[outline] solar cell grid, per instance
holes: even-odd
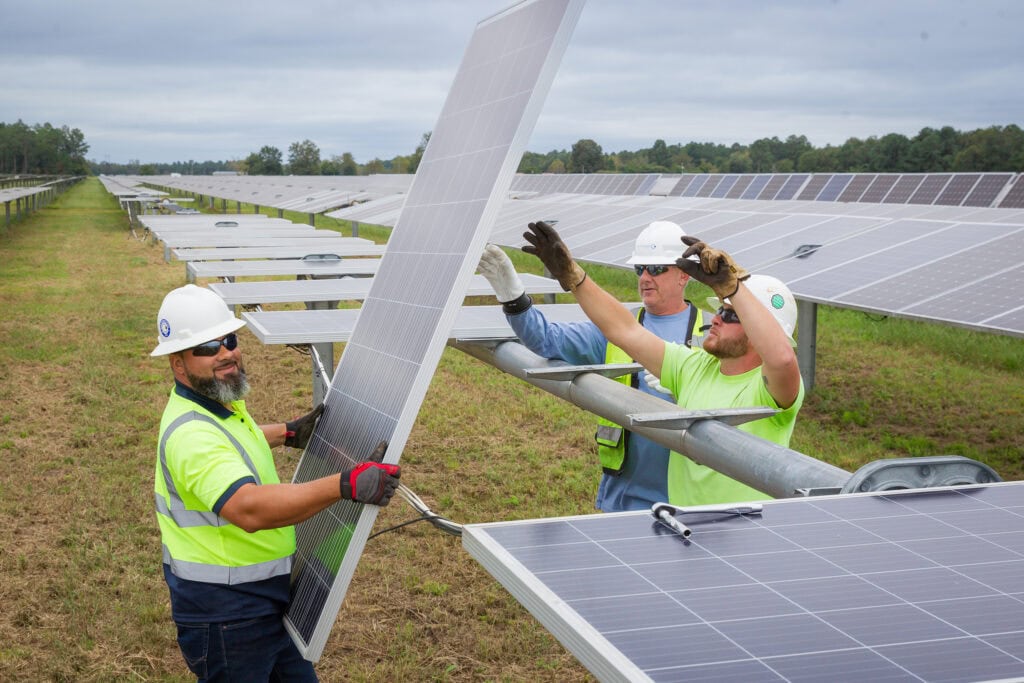
[[[842,191],[850,182],[853,177],[851,174],[837,174],[832,177],[815,199],[818,201],[835,201]]]
[[[722,176],[716,175],[709,175],[706,181],[697,192],[695,196],[702,197],[709,197],[714,190],[722,181]]]
[[[674,188],[668,193],[668,196],[676,196],[674,197],[682,196],[689,186],[694,180],[696,176],[690,175],[683,175],[678,181]]]
[[[952,176],[949,174],[929,174],[924,179],[918,188],[911,196],[907,203],[914,204],[932,204],[935,199],[948,183]]]
[[[839,196],[837,201],[844,202],[857,202],[876,177],[874,174],[855,174],[850,182]]]
[[[694,533],[685,541],[643,512],[466,526],[462,544],[602,680],[705,681],[971,681],[1008,679],[1024,675],[1024,591],[1018,579],[1024,568],[1024,554],[1007,543],[1006,532],[986,529],[983,521],[994,517],[1024,523],[1024,484],[1017,482],[988,486],[765,502],[762,515],[693,515],[684,520]]]
[[[743,199],[757,199],[771,179],[771,175],[763,174],[754,177],[751,181],[748,187],[743,193],[740,198]]]
[[[981,178],[968,196],[964,201],[962,205],[967,206],[990,207],[1012,177],[1011,174],[983,174]]]
[[[734,175],[729,175],[722,178],[721,182],[719,184],[712,192],[710,196],[716,198],[721,198],[726,196],[726,194],[732,187],[736,183],[738,176]]]
[[[877,176],[860,198],[858,201],[865,203],[881,203],[886,196],[899,179],[899,175],[889,174],[883,174]]]
[[[1021,243],[1021,230],[993,224],[959,224],[932,237],[927,244],[911,243],[899,249],[914,249],[920,259],[918,267],[895,271],[894,275],[866,285],[838,297],[838,302],[873,309],[921,310],[920,307],[948,315],[951,311],[945,295],[959,287],[970,287],[977,282],[977,272],[971,267],[986,268],[995,272],[1016,266],[1024,257],[1024,247]],[[893,292],[901,292],[900,301],[894,301]],[[968,306],[976,312],[983,303]],[[973,246],[964,249],[968,243]]]
[[[883,203],[894,203],[901,204],[906,203],[909,198],[917,188],[924,181],[924,176],[919,174],[909,175],[900,176],[900,178],[883,200]]]
[[[748,175],[741,175],[729,190],[725,197],[735,199],[739,199],[754,179],[754,176]]]
[[[980,178],[980,174],[958,174],[953,176],[951,180],[942,191],[935,200],[934,204],[940,205],[957,206],[961,204]]]
[[[1018,175],[1016,180],[1008,192],[999,203],[999,208],[1024,208],[1024,175]]]
[[[784,174],[777,174],[770,177],[765,184],[761,192],[757,195],[757,199],[762,200],[772,200],[791,176]]]
[[[797,197],[798,200],[814,200],[832,178],[832,174],[813,174]],[[788,198],[779,196],[779,198]]]
[[[703,186],[709,180],[710,176],[706,174],[698,174],[693,177],[692,182],[683,191],[681,196],[686,197],[690,197],[697,196],[698,192]]]
[[[786,181],[773,199],[778,200],[787,200],[791,199],[797,194],[807,181],[810,176],[806,174],[795,174],[788,177]]]

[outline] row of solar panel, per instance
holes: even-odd
[[[983,207],[1024,208],[1024,175],[1008,173],[870,174],[805,174],[699,174],[664,176],[653,174],[597,174],[517,175],[512,187],[513,192],[564,193],[608,195],[647,195],[659,180],[679,178],[667,192],[668,196],[771,200],[792,200]]]

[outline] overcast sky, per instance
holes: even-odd
[[[0,0],[5,25],[0,43],[0,121],[65,125],[83,130],[93,160],[113,162],[240,159],[268,144],[286,152],[292,142],[310,139],[320,147],[322,159],[350,151],[360,163],[412,153],[423,134],[433,127],[476,23],[511,4],[510,0],[296,0],[259,2],[230,0]],[[606,152],[647,148],[659,137],[670,144],[703,141],[746,144],[763,137],[803,134],[816,146],[896,132],[912,136],[922,128],[950,125],[960,130],[1024,122],[1024,1],[1008,0],[588,0],[527,148],[535,153],[568,148],[581,137],[596,140]]]

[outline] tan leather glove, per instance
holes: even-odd
[[[538,257],[555,279],[557,279],[564,291],[573,291],[586,279],[586,274],[573,259],[569,250],[552,226],[544,222],[528,223],[528,231],[522,235],[530,244],[521,248],[524,252]]]
[[[709,246],[698,238],[693,236],[683,236],[682,240],[688,247],[681,258],[676,261],[676,265],[691,277],[711,288],[721,301],[736,293],[739,283],[749,278],[749,273],[743,268],[737,265],[727,253]],[[695,255],[699,258],[699,262],[689,259]]]

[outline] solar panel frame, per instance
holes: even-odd
[[[766,501],[761,515],[701,515],[698,507],[684,520],[693,533],[685,540],[643,512],[635,512],[465,525],[462,545],[600,680],[659,681],[871,681],[890,680],[967,681],[1007,679],[1024,675],[1024,595],[1018,578],[1024,570],[1024,482]]]
[[[324,411],[296,471],[294,482],[316,480],[365,459],[382,439],[390,443],[385,462],[397,463],[456,317],[466,288],[503,199],[507,194],[530,132],[583,6],[583,0],[525,0],[477,24],[422,159],[387,250],[329,388]],[[284,623],[305,658],[315,661],[320,656],[379,509],[343,500],[296,526],[297,546],[292,581],[292,599]]]

